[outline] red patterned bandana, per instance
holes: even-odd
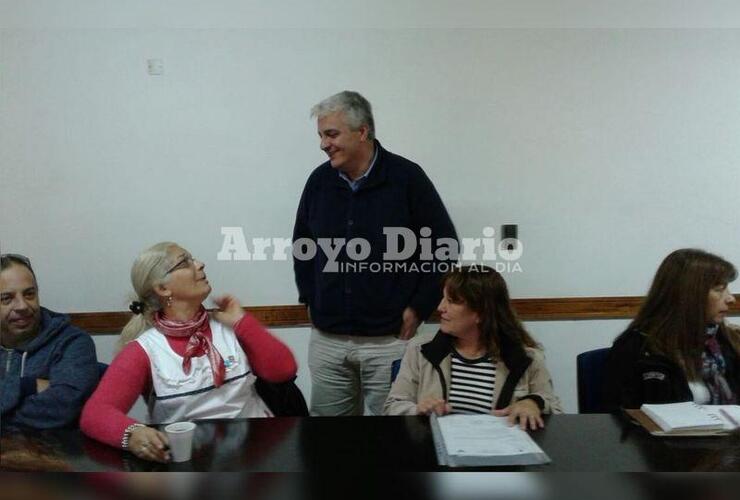
[[[167,318],[158,310],[155,314],[153,320],[158,330],[168,336],[175,337],[189,337],[183,361],[183,370],[185,374],[189,374],[191,370],[191,358],[205,352],[207,356],[212,370],[215,388],[223,384],[225,376],[224,362],[220,354],[210,340],[204,333],[209,325],[209,317],[206,309],[202,307],[192,320],[184,322],[174,321]]]

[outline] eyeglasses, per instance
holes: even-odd
[[[3,254],[0,254],[0,267],[4,268],[8,266],[12,263],[16,263],[21,264],[25,266],[32,271],[32,268],[30,259],[24,255],[12,253],[7,253]]]
[[[166,275],[171,273],[180,269],[185,269],[191,267],[195,259],[190,254],[186,254],[186,256],[171,268],[165,273]]]

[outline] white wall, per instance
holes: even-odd
[[[740,27],[740,6],[733,0],[643,0],[408,0],[368,2],[364,0],[347,0],[340,2],[332,0],[284,0],[277,5],[257,0],[213,0],[207,3],[197,0],[130,0],[124,3],[117,0],[0,0],[0,27],[17,29],[56,28],[116,29],[121,28],[216,28],[220,29],[309,28],[323,29],[341,26],[353,29],[380,28],[398,29],[413,28],[610,28],[734,28]]]
[[[199,2],[0,1],[0,248],[29,254],[36,266],[45,306],[64,311],[123,310],[129,298],[128,266],[139,250],[159,240],[177,240],[203,260],[216,291],[232,291],[248,305],[296,303],[290,262],[217,262],[222,226],[243,226],[247,238],[290,236],[298,197],[309,171],[323,160],[307,110],[318,100],[345,87],[362,91],[374,104],[378,136],[386,147],[419,162],[435,182],[462,236],[479,236],[483,226],[517,222],[525,248],[521,272],[507,275],[514,297],[643,294],[660,258],[678,246],[702,246],[739,263],[740,235],[737,224],[740,147],[740,31],[714,28],[740,25],[740,8],[726,2],[647,2],[621,2],[618,8],[603,2],[520,2],[504,9],[505,2],[294,2],[271,4],[221,0],[207,5]],[[548,361],[567,408],[574,409],[574,354],[583,344],[604,345],[621,329],[622,322],[534,323],[530,327],[549,350]],[[298,351],[306,346],[304,330],[281,330]],[[162,77],[145,73],[149,57],[165,61]]]
[[[738,262],[740,235],[736,225],[740,120],[740,31],[722,30],[368,30],[354,33],[340,30],[6,30],[1,33],[3,75],[0,153],[3,170],[0,205],[3,216],[2,248],[28,253],[37,264],[47,304],[68,311],[120,310],[127,301],[129,265],[139,250],[159,240],[177,240],[206,262],[211,280],[219,290],[231,290],[251,304],[295,303],[291,262],[217,262],[222,226],[242,226],[248,238],[290,236],[298,198],[309,171],[323,160],[307,110],[319,99],[341,88],[361,88],[375,103],[378,134],[385,146],[420,162],[437,185],[462,236],[480,236],[483,226],[517,222],[525,248],[521,272],[508,277],[515,297],[641,294],[661,257],[678,246],[704,246]],[[166,73],[159,77],[146,75],[146,58],[163,58]],[[68,288],[80,279],[80,269],[91,286]]]

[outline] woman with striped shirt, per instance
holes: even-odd
[[[550,375],[545,365],[543,351],[522,326],[511,307],[507,287],[501,275],[493,269],[481,265],[456,268],[445,277],[443,298],[438,308],[441,318],[440,331],[433,335],[420,335],[409,342],[398,376],[393,385],[385,405],[385,414],[394,415],[465,413],[491,413],[501,416],[508,416],[510,423],[518,422],[522,428],[536,429],[544,426],[541,414],[561,412],[559,399],[554,395]]]

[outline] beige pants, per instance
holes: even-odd
[[[310,411],[313,416],[334,416],[363,415],[365,407],[370,415],[382,415],[384,403],[390,390],[392,362],[402,358],[405,351],[406,343],[394,336],[372,337],[330,334],[313,328],[309,348],[308,358],[312,382]]]

